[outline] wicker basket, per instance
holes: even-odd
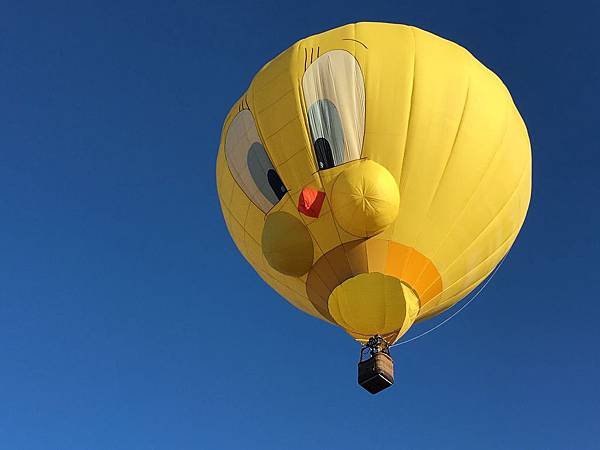
[[[372,355],[369,359],[359,362],[358,367],[358,383],[371,394],[375,394],[391,386],[394,382],[394,372],[393,361],[390,355],[384,352],[379,352]]]

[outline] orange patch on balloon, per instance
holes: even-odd
[[[390,240],[387,257],[385,273],[395,276],[408,284],[416,291],[419,296],[421,308],[423,306],[442,291],[442,284],[441,277],[434,264],[426,257],[413,248],[391,241]]]

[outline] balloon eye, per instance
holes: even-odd
[[[283,198],[287,190],[283,182],[277,173],[260,139],[255,122],[249,110],[243,110],[235,116],[228,129],[225,142],[225,156],[233,177],[249,199],[259,208],[266,213]]]
[[[268,182],[273,192],[280,201],[287,191],[287,190],[281,179],[277,173],[274,169],[268,169],[267,176]]]
[[[320,169],[326,169],[331,168],[335,166],[333,155],[329,141],[325,138],[318,138],[314,143],[315,152],[319,168]]]
[[[364,80],[357,60],[345,50],[333,50],[320,56],[306,69],[302,82],[302,91],[307,109],[308,123],[318,170],[329,169],[360,158],[363,144],[365,117],[365,103]]]

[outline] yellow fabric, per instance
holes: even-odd
[[[418,319],[431,317],[456,303],[478,285],[510,249],[525,219],[531,193],[531,153],[527,131],[508,91],[499,78],[458,45],[427,32],[409,26],[375,23],[351,24],[300,40],[263,67],[225,119],[217,163],[217,189],[227,228],[239,249],[260,276],[292,304],[310,314],[333,323],[338,321],[323,308],[307,290],[307,280],[311,280],[312,290],[326,296],[350,278],[366,273],[385,272],[420,292]],[[251,111],[258,137],[288,193],[265,214],[251,199],[236,181],[223,153],[231,123],[241,110]],[[399,199],[397,213],[392,221],[379,216],[372,219],[377,226],[365,226],[366,218],[340,207],[336,200],[338,181],[346,194],[359,186],[361,177],[368,177],[370,162],[379,164],[394,181]],[[345,148],[342,165],[319,171],[311,127],[318,126],[319,137],[343,135]],[[297,211],[299,195],[305,186],[326,193],[319,217],[308,217]],[[264,228],[279,211],[295,217],[293,231],[280,231],[276,240]],[[323,101],[332,103],[313,124],[308,119],[308,109]],[[394,190],[383,177],[375,177],[373,188],[388,193]],[[355,245],[357,229],[369,236],[365,248]],[[361,302],[351,323],[363,324],[355,316],[368,313]],[[339,114],[339,120],[329,120],[329,114]],[[319,274],[314,273],[318,260]]]
[[[364,273],[351,278],[336,287],[329,299],[329,310],[336,322],[356,338],[367,338],[376,334],[386,334],[400,330],[402,334],[413,324],[419,309],[419,302],[418,298],[413,290],[397,278],[377,273]]]
[[[307,273],[312,266],[313,260],[313,249],[312,240],[308,231],[304,224],[290,214],[281,211],[268,215],[262,235],[262,245],[263,253],[270,266],[284,274],[294,276],[301,276]]]
[[[358,237],[368,237],[378,234],[394,222],[398,214],[399,200],[398,188],[392,175],[382,166],[372,161],[367,160],[345,170],[337,177],[332,187],[331,202],[334,217],[341,228]]]

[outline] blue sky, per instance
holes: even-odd
[[[600,400],[598,269],[600,214],[598,210],[600,45],[597,33],[600,11],[596,2],[546,2],[332,1],[324,2],[3,2],[0,20],[0,448],[13,450],[260,449],[440,449],[557,449],[598,447]],[[214,178],[215,159],[223,117],[256,72],[267,61],[301,37],[361,19],[412,24],[459,42],[505,80],[528,126],[533,148],[534,191],[527,221],[509,257],[483,294],[448,325],[411,344],[395,348],[396,386],[373,398],[355,385],[357,346],[341,331],[296,311],[259,280],[234,247],[219,211]]]

